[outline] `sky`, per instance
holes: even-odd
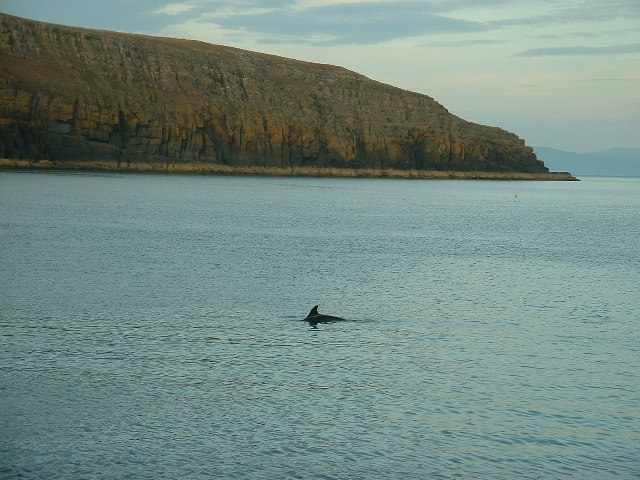
[[[42,21],[91,28],[198,40],[348,68],[378,81],[431,96],[452,113],[469,121],[500,127],[517,134],[531,146],[543,146],[582,153],[619,147],[640,148],[640,0],[242,0],[0,0],[0,12]]]

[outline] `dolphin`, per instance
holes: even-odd
[[[318,323],[331,323],[345,320],[344,318],[333,316],[321,314],[318,311],[318,306],[314,306],[308,315],[305,319],[305,321],[308,321],[311,325],[315,327]]]

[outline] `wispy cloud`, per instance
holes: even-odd
[[[573,80],[576,82],[624,82],[622,83],[632,82],[637,83],[639,78],[621,77],[601,77],[599,78],[582,78]]]
[[[269,1],[245,0],[235,1],[223,0],[219,1],[191,0],[191,2],[170,4],[156,11],[156,13],[173,15],[194,10],[190,22],[196,22],[214,24],[227,31],[249,32],[253,35],[261,36],[263,43],[288,41],[316,45],[370,45],[403,38],[434,34],[458,34],[482,31],[487,28],[480,22],[453,17],[445,14],[465,4],[473,4],[472,0],[434,0],[428,1],[398,0],[370,0],[366,1],[340,0],[319,1],[313,0],[275,0]],[[498,0],[484,0],[494,4]]]
[[[635,35],[640,34],[640,30],[637,28],[617,28],[617,29],[586,31],[579,31],[565,32],[553,34],[551,33],[530,35],[529,37],[534,39],[551,40],[558,40],[568,38],[592,38],[615,37],[628,34]]]
[[[188,22],[213,24],[222,30],[248,34],[261,39],[261,43],[291,42],[318,46],[357,45],[372,45],[405,38],[447,34],[462,34],[503,30],[512,27],[546,27],[557,25],[600,23],[616,19],[640,19],[640,2],[636,0],[582,0],[568,3],[558,0],[546,0],[526,8],[516,8],[520,15],[491,20],[491,15],[501,15],[509,5],[522,6],[522,2],[514,0],[263,0],[186,0],[182,2],[170,3],[155,11],[162,15],[189,17]],[[586,29],[582,32],[567,33],[566,36],[590,38],[600,34]],[[464,39],[449,42],[440,46],[462,47],[473,44]],[[562,33],[540,33],[537,38],[544,39],[561,38]]]
[[[251,15],[240,13],[216,18],[215,22],[224,28],[250,31],[256,33],[279,36],[283,34],[294,36],[306,43],[330,45],[343,44],[375,44],[395,39],[437,33],[465,33],[485,30],[481,23],[434,14],[420,2],[372,3],[361,3],[344,3],[308,8],[303,11],[284,9],[275,9]],[[320,37],[328,37],[328,40],[316,41]]]
[[[504,40],[486,39],[471,39],[467,40],[447,41],[437,41],[426,43],[420,46],[429,47],[467,47],[481,45],[491,45],[505,43]]]
[[[196,5],[188,3],[176,3],[172,4],[168,4],[156,10],[154,13],[159,14],[174,15],[181,14],[194,9]]]
[[[544,34],[532,35],[531,38],[539,39],[544,40],[559,40],[567,38],[597,38],[602,35],[594,32],[571,32],[573,33],[553,34]]]
[[[575,46],[559,47],[537,48],[523,51],[518,53],[517,56],[527,57],[548,56],[587,56],[633,54],[640,53],[640,43],[633,44],[609,46]]]
[[[582,0],[566,4],[569,2],[550,2],[557,3],[556,7],[551,6],[543,12],[527,16],[502,19],[488,22],[488,27],[497,28],[508,26],[534,26],[577,23],[582,22],[602,22],[623,19],[640,19],[640,3],[636,0],[610,0],[606,2],[599,0]]]

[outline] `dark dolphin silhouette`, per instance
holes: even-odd
[[[319,323],[331,323],[345,320],[344,318],[333,316],[321,314],[318,311],[318,306],[314,306],[308,315],[305,319],[307,321],[314,327]]]

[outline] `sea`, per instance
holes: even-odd
[[[640,178],[584,177],[578,182],[250,177],[3,170],[0,179],[0,478],[61,480],[290,479],[639,479],[640,471]],[[304,319],[315,304],[322,313],[345,318],[340,322],[312,325]]]

